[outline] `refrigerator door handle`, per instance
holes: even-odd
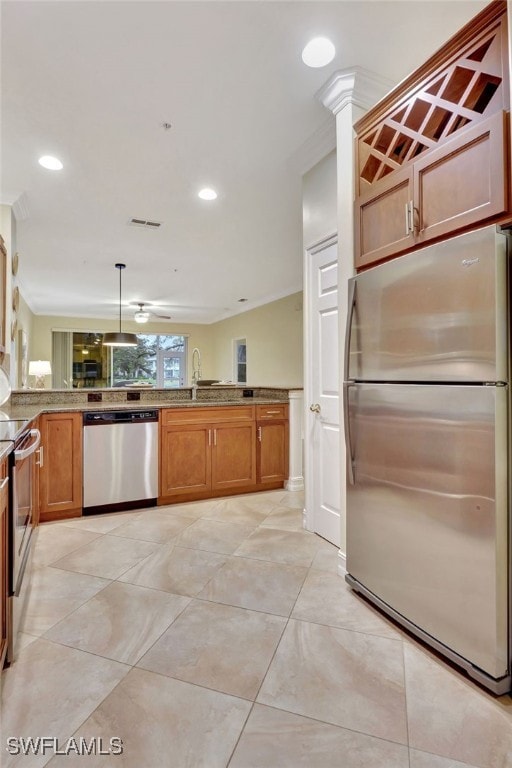
[[[350,425],[349,402],[349,391],[351,386],[355,385],[350,382],[345,382],[343,386],[343,402],[344,424],[344,433],[346,452],[347,478],[349,485],[355,485],[354,459],[352,451],[352,447]]]
[[[354,277],[348,281],[348,297],[347,320],[345,332],[344,366],[344,381],[349,380],[350,350],[352,331],[353,318],[356,300],[356,279]]]

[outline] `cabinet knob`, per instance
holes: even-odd
[[[310,411],[316,413],[320,413],[321,409],[321,408],[320,404],[316,403],[310,405]]]

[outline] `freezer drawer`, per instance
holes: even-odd
[[[509,670],[508,624],[507,421],[507,387],[474,386],[349,384],[347,391],[349,408],[348,451],[352,481],[347,492],[347,571],[357,581],[402,616],[495,680],[506,676]]]
[[[350,352],[345,378],[361,381],[454,382],[485,382],[508,381],[507,264],[507,246],[511,238],[497,232],[495,227],[487,227],[400,257],[359,274],[350,282],[349,313],[347,340]]]

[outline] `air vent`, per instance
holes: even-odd
[[[151,228],[159,228],[162,223],[160,222],[153,221],[136,218],[131,218],[129,222],[130,225]]]

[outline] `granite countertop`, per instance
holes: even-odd
[[[220,407],[226,406],[269,405],[281,404],[287,400],[272,398],[254,398],[241,398],[230,400],[210,400],[160,401],[144,402],[140,401],[96,403],[73,403],[57,402],[45,404],[32,404],[9,406],[4,404],[0,412],[0,419],[26,419],[33,420],[43,413],[64,412],[110,411],[121,410],[141,410],[177,408]]]

